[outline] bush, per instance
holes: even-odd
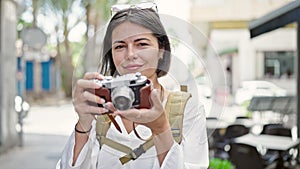
[[[233,164],[229,161],[228,160],[224,160],[217,158],[212,158],[209,163],[209,169],[233,169],[235,168]]]

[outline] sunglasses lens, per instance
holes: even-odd
[[[115,15],[118,12],[122,10],[129,9],[129,8],[144,9],[151,9],[155,11],[155,12],[159,12],[157,11],[157,7],[155,3],[149,2],[144,2],[146,3],[142,3],[135,5],[125,4],[117,5],[113,5],[111,8],[111,16]]]
[[[114,11],[119,11],[130,8],[130,5],[123,4],[125,5],[115,5],[111,7],[111,10]]]
[[[111,16],[112,16],[118,12],[119,11],[130,8],[130,5],[124,4],[122,5],[113,5],[111,8]]]
[[[136,5],[137,8],[142,9],[152,9],[157,12],[156,4],[149,2],[144,2],[146,3],[141,3]]]

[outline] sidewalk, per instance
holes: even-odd
[[[70,101],[63,101],[65,102],[57,101],[58,102],[53,101],[51,105],[48,99],[43,105],[39,104],[33,104],[28,115],[24,120],[24,144],[22,148],[17,146],[0,155],[0,169],[54,169],[64,147],[70,134],[73,130],[75,124],[77,120],[77,117],[75,112]]]
[[[63,136],[46,134],[29,134],[27,133],[24,138],[24,147],[16,147],[10,150],[6,153],[0,156],[0,169],[54,169],[59,158],[65,144],[68,138],[67,136]]]

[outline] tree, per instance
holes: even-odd
[[[86,21],[87,27],[86,38],[87,42],[82,60],[83,61],[82,65],[84,71],[95,71],[95,70],[99,64],[95,61],[100,61],[99,58],[101,46],[101,44],[97,43],[95,38],[94,37],[99,29],[100,29],[100,25],[102,25],[107,21],[110,16],[110,7],[111,5],[116,3],[118,1],[116,0],[83,0],[83,3],[85,7],[86,15]]]
[[[84,21],[85,17],[84,10],[79,10],[84,8],[81,5],[81,0],[39,0],[37,6],[41,14],[53,16],[54,20],[53,21],[56,38],[56,48],[57,52],[56,61],[56,66],[60,69],[62,86],[66,97],[72,97],[72,80],[74,67],[72,57],[72,49],[70,43],[69,37],[69,33],[76,25],[82,21]]]
[[[72,94],[72,80],[74,68],[72,57],[73,53],[73,50],[68,39],[70,31],[79,23],[83,21],[86,23],[87,29],[85,37],[86,37],[86,41],[90,39],[89,34],[94,35],[98,29],[98,26],[105,21],[109,16],[109,12],[110,6],[116,2],[116,0],[108,1],[110,0],[44,0],[38,0],[39,4],[37,5],[41,13],[45,15],[52,15],[56,18],[55,25],[55,31],[57,43],[56,49],[57,51],[56,63],[58,68],[60,69],[62,86],[66,96],[71,98]],[[84,65],[84,71],[89,71],[88,67],[95,67],[95,60],[97,56],[97,48],[95,38],[91,38],[90,43],[83,49],[86,49],[84,54],[81,59],[82,63],[80,64]],[[74,19],[74,13],[78,15]],[[80,14],[78,14],[78,10],[81,10]],[[73,21],[69,20],[73,17]],[[82,65],[76,65],[80,67]]]
[[[89,41],[85,47],[84,53],[81,58],[81,63],[83,66],[83,71],[90,71],[98,65],[96,62],[97,58],[99,58],[100,46],[95,42],[96,38],[92,38],[93,34],[94,36],[102,23],[105,23],[110,16],[110,6],[119,2],[116,0],[32,0],[33,2],[34,13],[38,13],[47,16],[52,16],[52,18],[55,18],[53,22],[55,28],[53,33],[56,37],[56,48],[57,52],[56,61],[56,66],[60,69],[61,77],[62,87],[65,93],[66,97],[72,97],[72,81],[74,68],[72,56],[74,55],[73,50],[70,44],[69,35],[70,31],[75,27],[81,22],[85,22],[87,29],[85,36],[86,42]],[[124,3],[130,3],[134,1],[130,0]]]

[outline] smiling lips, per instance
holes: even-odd
[[[124,66],[125,69],[130,70],[136,70],[142,67],[144,65],[140,64],[131,64]]]

